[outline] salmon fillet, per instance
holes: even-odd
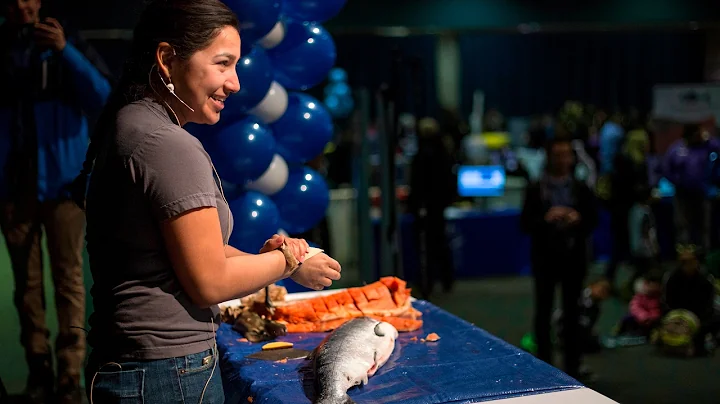
[[[392,324],[401,332],[414,331],[422,327],[421,312],[413,308],[410,300],[411,290],[406,287],[406,282],[396,277],[384,277],[378,281],[362,287],[351,288],[333,294],[302,300],[287,302],[276,305],[274,313],[269,314],[272,320],[285,324],[289,333],[314,332],[325,332],[333,330],[349,320],[357,317],[366,316]]]

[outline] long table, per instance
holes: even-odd
[[[592,391],[564,373],[482,330],[426,301],[417,300],[412,304],[423,313],[424,326],[418,331],[400,334],[391,358],[369,381],[368,385],[349,390],[349,394],[357,403],[471,403],[525,397],[517,404],[552,402],[612,403],[614,402]],[[262,344],[245,343],[240,335],[227,324],[222,324],[217,334],[218,349],[221,356],[221,369],[227,404],[248,403],[311,403],[314,396],[313,378],[309,360],[299,359],[280,363],[247,358],[251,354],[261,350]],[[284,335],[277,340],[293,342],[295,348],[313,350],[327,334],[321,333]],[[423,338],[432,331],[442,338],[436,342],[422,342]]]

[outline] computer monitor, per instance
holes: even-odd
[[[500,166],[477,166],[463,165],[458,168],[458,195],[465,197],[496,197],[504,195],[506,180],[506,173],[504,167]]]

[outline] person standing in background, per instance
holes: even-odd
[[[611,190],[609,204],[611,218],[612,246],[612,257],[606,269],[606,277],[613,287],[618,265],[622,260],[632,258],[629,224],[629,216],[631,208],[637,203],[644,203],[648,201],[645,195],[649,190],[649,183],[647,157],[650,145],[647,132],[643,130],[632,130],[621,144],[621,150],[615,156],[613,163],[613,169],[610,175]]]
[[[85,294],[82,259],[85,220],[83,212],[70,200],[69,186],[81,168],[88,143],[88,122],[85,116],[100,111],[110,91],[107,69],[98,56],[76,36],[66,34],[60,22],[53,18],[41,18],[41,0],[2,0],[6,21],[0,28],[3,72],[0,76],[0,92],[6,95],[0,103],[0,224],[10,256],[15,280],[15,303],[20,320],[21,339],[29,369],[26,396],[33,403],[51,402],[56,382],[58,403],[73,403],[81,401],[80,374],[85,360]],[[57,382],[53,373],[53,360],[46,321],[41,241],[43,227],[46,235],[55,290],[59,329],[55,346],[58,372]]]
[[[456,192],[453,172],[453,161],[443,142],[438,122],[431,118],[423,118],[418,123],[418,151],[411,162],[410,189],[408,200],[408,209],[414,217],[414,231],[420,257],[420,289],[425,299],[430,297],[436,277],[440,277],[444,291],[448,292],[453,288],[454,279],[451,255],[446,235],[444,210],[452,204]]]
[[[538,347],[538,358],[548,363],[552,363],[551,319],[556,285],[560,283],[562,287],[563,332],[565,371],[572,377],[579,377],[582,349],[579,322],[580,310],[578,304],[587,270],[587,241],[597,222],[597,209],[593,193],[584,183],[573,177],[574,155],[570,139],[556,138],[548,145],[546,172],[540,180],[528,186],[520,219],[521,228],[531,237],[531,263],[535,289],[534,330]]]
[[[663,174],[675,187],[674,209],[675,213],[676,239],[679,244],[693,244],[707,251],[709,245],[710,231],[710,205],[707,198],[708,178],[707,174],[711,155],[720,153],[720,141],[711,134],[699,124],[686,124],[683,131],[683,137],[670,147],[663,161]]]
[[[620,149],[625,135],[625,129],[623,123],[624,119],[621,113],[617,112],[609,117],[601,126],[599,132],[599,145],[600,175],[609,175],[613,170],[615,156]]]

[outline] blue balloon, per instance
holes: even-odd
[[[253,117],[246,118],[226,125],[220,128],[218,132],[213,135],[203,137],[202,141],[206,150],[211,157],[221,178],[226,181],[239,185],[243,185],[260,177],[269,166],[275,153],[275,141],[269,128]]]
[[[345,5],[346,0],[284,0],[282,8],[282,14],[305,21],[309,21],[324,22],[336,16]]]
[[[285,20],[286,34],[282,42],[267,52],[275,69],[275,80],[288,89],[295,90],[306,90],[322,82],[335,64],[336,56],[336,47],[331,35],[320,25],[307,22],[300,22],[292,20]]]
[[[302,163],[310,160],[322,153],[327,143],[331,140],[333,133],[333,125],[332,118],[329,113],[319,101],[311,96],[301,93],[289,93],[288,98],[288,106],[286,111],[280,119],[271,125],[277,146],[277,152],[289,163]]]
[[[351,94],[351,88],[347,83],[343,82],[332,82],[324,88],[325,95],[329,95],[346,96]]]
[[[279,0],[222,0],[237,16],[239,21],[240,34],[244,51],[268,34],[280,19],[281,5]]]
[[[348,95],[344,95],[330,94],[324,99],[324,103],[327,109],[331,114],[335,118],[344,118],[348,117],[354,108],[354,99]]]
[[[233,231],[230,237],[229,244],[243,251],[251,253],[257,253],[267,239],[271,238],[279,230],[279,212],[274,202],[266,196],[260,193],[250,191],[234,200],[230,201],[229,205],[233,216],[234,222]]]
[[[329,204],[329,190],[324,178],[314,170],[304,166],[293,168],[289,174],[286,186],[272,197],[280,213],[280,227],[290,234],[302,233],[311,229],[319,223],[325,215]]]
[[[266,95],[270,87],[273,80],[273,70],[272,65],[264,50],[258,46],[254,46],[251,51],[240,59],[236,66],[236,70],[240,84],[240,92],[230,95],[225,102],[225,107],[222,112],[222,118],[235,118],[248,113],[248,111],[258,105]]]
[[[328,75],[328,78],[331,82],[338,83],[346,82],[348,78],[347,73],[345,70],[339,67],[332,68]]]

